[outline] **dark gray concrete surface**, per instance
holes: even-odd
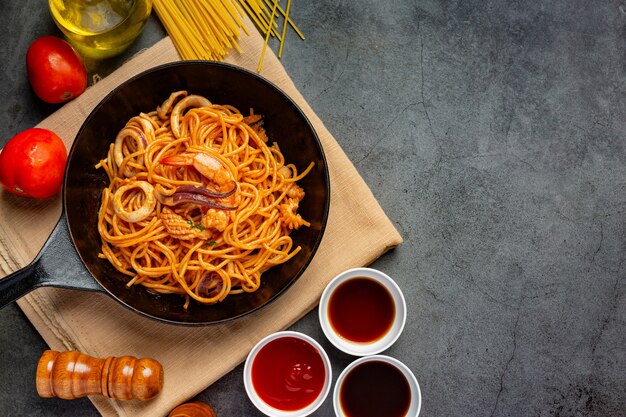
[[[294,1],[293,17],[308,38],[302,43],[291,35],[282,61],[297,86],[346,151],[406,241],[373,265],[396,278],[408,300],[408,324],[402,337],[387,353],[405,362],[416,374],[423,390],[422,416],[477,416],[598,417],[626,415],[626,239],[626,1],[556,0],[552,1],[438,0],[389,1]],[[40,103],[29,89],[23,61],[28,44],[39,36],[57,33],[43,1],[1,1],[0,14],[0,145],[16,133],[35,124],[58,107]],[[98,414],[88,400],[67,401],[38,399],[34,385],[35,364],[46,345],[14,304],[0,311],[0,415],[49,416],[85,416]],[[244,393],[241,365],[197,397],[214,405],[220,416],[259,416]],[[335,376],[353,359],[336,351],[325,339],[313,312],[292,327],[321,341],[332,357]],[[142,47],[149,46],[165,34],[154,16],[136,45],[120,58],[93,67],[103,76]],[[333,416],[330,397],[315,416]]]

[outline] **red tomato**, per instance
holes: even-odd
[[[31,86],[39,98],[50,103],[59,103],[67,101],[83,93],[87,85],[87,74],[85,66],[80,57],[72,47],[62,39],[52,36],[46,36],[36,40],[29,46],[26,59],[28,75]]]
[[[36,198],[47,198],[57,193],[61,189],[67,158],[67,151],[63,142],[55,133],[45,129],[32,128],[19,133],[11,139],[0,153],[0,183],[9,191],[19,195]]]

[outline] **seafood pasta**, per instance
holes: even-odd
[[[128,286],[140,284],[155,292],[180,294],[186,296],[185,309],[192,298],[200,303],[210,304],[223,300],[227,295],[254,291],[260,287],[262,273],[273,266],[287,261],[299,252],[289,235],[291,230],[311,225],[296,212],[305,192],[296,182],[311,170],[313,162],[300,174],[293,164],[286,163],[277,143],[270,144],[263,128],[263,116],[252,113],[244,117],[234,106],[214,105],[206,98],[181,91],[174,93],[153,112],[140,114],[130,119],[110,146],[108,154],[96,167],[106,169],[111,184],[103,190],[98,220],[98,228],[102,241],[100,257],[108,259],[115,268],[128,277]]]

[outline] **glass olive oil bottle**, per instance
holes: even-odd
[[[81,55],[98,59],[110,57],[120,53],[131,44],[141,31],[151,11],[152,0],[49,0],[49,5],[52,16],[57,25]]]

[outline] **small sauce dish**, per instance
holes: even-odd
[[[421,391],[416,378],[409,368],[397,359],[383,355],[374,355],[357,359],[345,368],[337,380],[333,395],[333,403],[336,417],[418,417],[421,407]]]
[[[403,330],[406,320],[406,303],[400,287],[387,275],[380,271],[369,268],[354,268],[337,275],[327,286],[322,294],[319,305],[319,318],[322,329],[329,341],[340,350],[354,356],[364,356],[377,354],[389,348],[399,337]]]
[[[248,397],[258,410],[271,417],[302,417],[310,415],[322,404],[328,395],[332,382],[332,369],[328,356],[319,343],[307,335],[292,331],[283,331],[269,335],[256,344],[247,357],[244,367],[244,384]]]

